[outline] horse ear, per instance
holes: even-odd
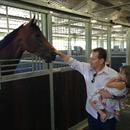
[[[34,14],[32,21],[31,19],[32,23],[36,22],[35,21],[35,16]]]
[[[37,22],[36,18],[35,20],[35,14],[33,18],[30,22],[32,23],[30,24],[36,24]]]
[[[26,24],[26,26],[31,27],[34,25],[36,25],[37,20],[36,20],[34,15],[33,19],[31,19],[29,23]]]

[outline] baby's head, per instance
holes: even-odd
[[[130,88],[130,65],[128,65],[120,67],[120,71],[118,72],[120,72],[120,76],[124,79],[126,80],[127,86],[129,86]]]

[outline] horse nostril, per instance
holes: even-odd
[[[52,60],[51,56],[46,56],[44,59],[46,63],[51,63],[52,61]]]
[[[57,54],[54,52],[51,54],[51,60],[54,61],[56,57]]]
[[[54,52],[51,53],[51,54],[44,57],[45,62],[48,63],[52,62],[53,61],[56,59],[56,55],[58,55]]]

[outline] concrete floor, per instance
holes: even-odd
[[[127,110],[123,112],[122,113],[120,117],[120,121],[118,121],[117,128],[117,130],[130,130],[130,108],[129,106],[128,110]]]
[[[120,121],[118,121],[117,125],[117,129],[115,130],[130,130],[130,97],[128,101],[129,106],[126,110],[122,112],[120,117]],[[82,129],[78,129],[81,130],[90,130],[88,128],[84,128]]]
[[[129,96],[127,101],[128,107],[128,108],[123,111],[120,116],[120,121],[118,121],[117,125],[117,129],[115,130],[130,130],[130,96]],[[81,122],[75,126],[67,130],[90,130],[86,127],[88,126],[87,121],[87,119]]]

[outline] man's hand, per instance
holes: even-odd
[[[61,52],[62,51],[55,50],[55,53],[61,57],[61,58],[64,62],[68,62],[70,58],[69,56]]]
[[[100,89],[99,92],[103,98],[111,98],[112,96],[108,91],[103,88],[104,89]]]

